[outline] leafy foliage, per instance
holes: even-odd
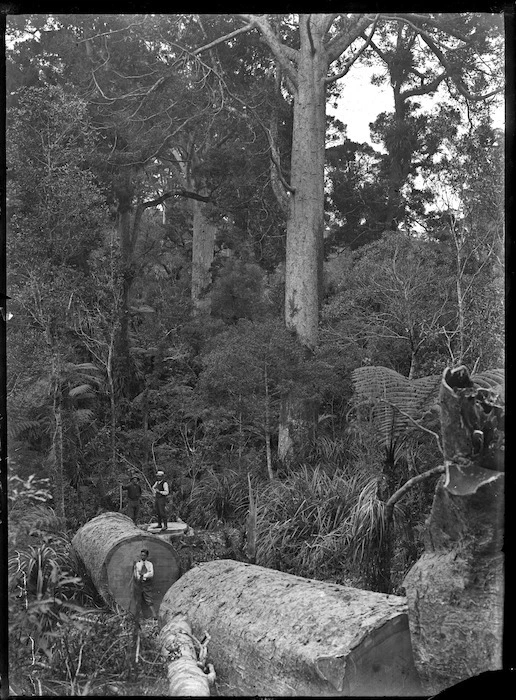
[[[257,495],[257,564],[308,577],[328,579],[343,583],[353,572],[345,564],[350,542],[348,521],[355,502],[368,478],[365,473],[335,470],[331,473],[320,467],[311,468],[305,465],[281,481],[268,486]]]
[[[373,421],[383,443],[387,446],[391,439],[395,439],[414,428],[414,423],[420,420],[437,405],[438,390],[441,380],[440,376],[423,377],[415,380],[409,380],[393,370],[383,367],[364,366],[354,369],[352,374],[356,395],[359,403],[365,399],[370,406],[369,419]]]

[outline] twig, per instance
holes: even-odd
[[[385,504],[387,508],[392,508],[398,500],[399,500],[417,483],[427,479],[437,474],[444,473],[446,468],[442,465],[433,468],[415,476],[410,479],[392,495],[390,497]]]
[[[433,431],[423,426],[407,413],[401,409],[393,403],[383,398],[379,397],[377,400],[381,402],[385,403],[390,406],[396,410],[402,415],[411,421],[416,427],[425,432],[431,435],[436,439],[439,450],[444,457],[443,447],[442,449],[439,435]]]

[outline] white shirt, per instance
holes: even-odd
[[[161,490],[158,489],[158,486],[161,482],[161,480],[157,480],[159,481],[156,481],[152,488],[157,493],[163,495],[169,495],[169,489],[168,482],[164,480],[163,481]]]
[[[153,578],[154,574],[154,570],[152,562],[148,560],[141,560],[136,562],[134,570],[134,576],[136,579],[140,579],[141,570],[144,563],[147,571],[143,575],[143,580],[147,580]]]

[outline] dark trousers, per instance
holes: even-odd
[[[127,505],[127,514],[133,521],[136,524],[139,512],[139,501],[135,500],[128,500]]]
[[[153,587],[152,582],[148,581],[142,581],[136,580],[134,589],[136,608],[135,612],[139,615],[141,611],[144,601],[149,607],[153,605]]]
[[[155,504],[157,519],[158,526],[166,528],[168,523],[166,509],[166,497],[161,496],[157,496],[155,500]]]

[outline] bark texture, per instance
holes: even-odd
[[[315,440],[318,409],[318,404],[314,401],[301,398],[292,392],[282,397],[278,438],[278,458],[285,463],[291,462],[294,457],[301,460]]]
[[[192,199],[193,216],[192,261],[192,273],[191,296],[195,313],[209,313],[210,307],[210,297],[205,295],[212,281],[211,268],[214,257],[215,240],[218,227],[208,218],[214,206]],[[205,190],[201,187],[199,191],[205,195]]]
[[[297,90],[294,101],[293,130],[291,172],[291,185],[294,191],[291,197],[291,209],[287,224],[285,308],[285,324],[295,332],[302,343],[311,349],[315,348],[318,339],[319,299],[322,280],[324,208],[324,172],[326,109],[325,79],[327,70],[327,58],[323,45],[323,35],[310,26],[310,16],[303,15],[300,21],[300,41]]]
[[[191,628],[185,617],[181,614],[169,616],[160,631],[159,638],[162,654],[167,660],[167,675],[169,683],[169,696],[178,697],[205,697],[210,696],[210,676],[203,671],[198,662],[197,652],[193,641]]]
[[[187,615],[195,635],[199,636],[207,629],[210,634],[210,657],[217,671],[219,692],[224,695],[314,696],[381,695],[414,695],[420,691],[413,663],[405,599],[303,578],[253,565],[229,560],[220,560],[199,565],[188,572],[167,591],[160,609],[160,622],[180,613]]]
[[[154,566],[154,577],[153,584],[154,604],[157,610],[165,593],[180,576],[179,560],[172,545],[140,530],[128,516],[117,513],[103,513],[90,521],[78,530],[72,541],[73,547],[81,560],[100,595],[110,604],[117,603],[126,610],[133,612],[134,607],[132,583],[133,565],[138,559],[142,548],[149,549],[149,558]],[[145,605],[142,612],[145,617],[151,615]]]
[[[326,91],[325,82],[328,60],[323,43],[324,33],[319,26],[311,21],[311,15],[301,15],[299,20],[300,46],[298,54],[297,87],[294,98],[291,174],[292,194],[290,198],[290,210],[287,222],[285,282],[285,326],[295,333],[302,344],[311,352],[318,344],[319,311],[322,283],[323,257],[325,137],[326,127]],[[280,460],[287,463],[295,457],[301,458],[308,441],[307,436],[313,436],[317,425],[317,406],[290,394],[283,398],[280,421],[278,453]]]
[[[446,473],[438,482],[426,533],[424,553],[408,574],[404,583],[407,594],[410,627],[415,660],[425,693],[433,694],[484,671],[500,669],[502,665],[503,581],[503,553],[504,475],[492,467],[497,464],[494,453],[499,448],[500,434],[494,439],[493,421],[497,421],[493,407],[488,410],[489,426],[479,414],[480,422],[470,419],[471,398],[478,393],[461,367],[443,376],[440,398],[443,445]],[[477,432],[484,432],[485,440],[481,448],[476,448],[472,436]]]

